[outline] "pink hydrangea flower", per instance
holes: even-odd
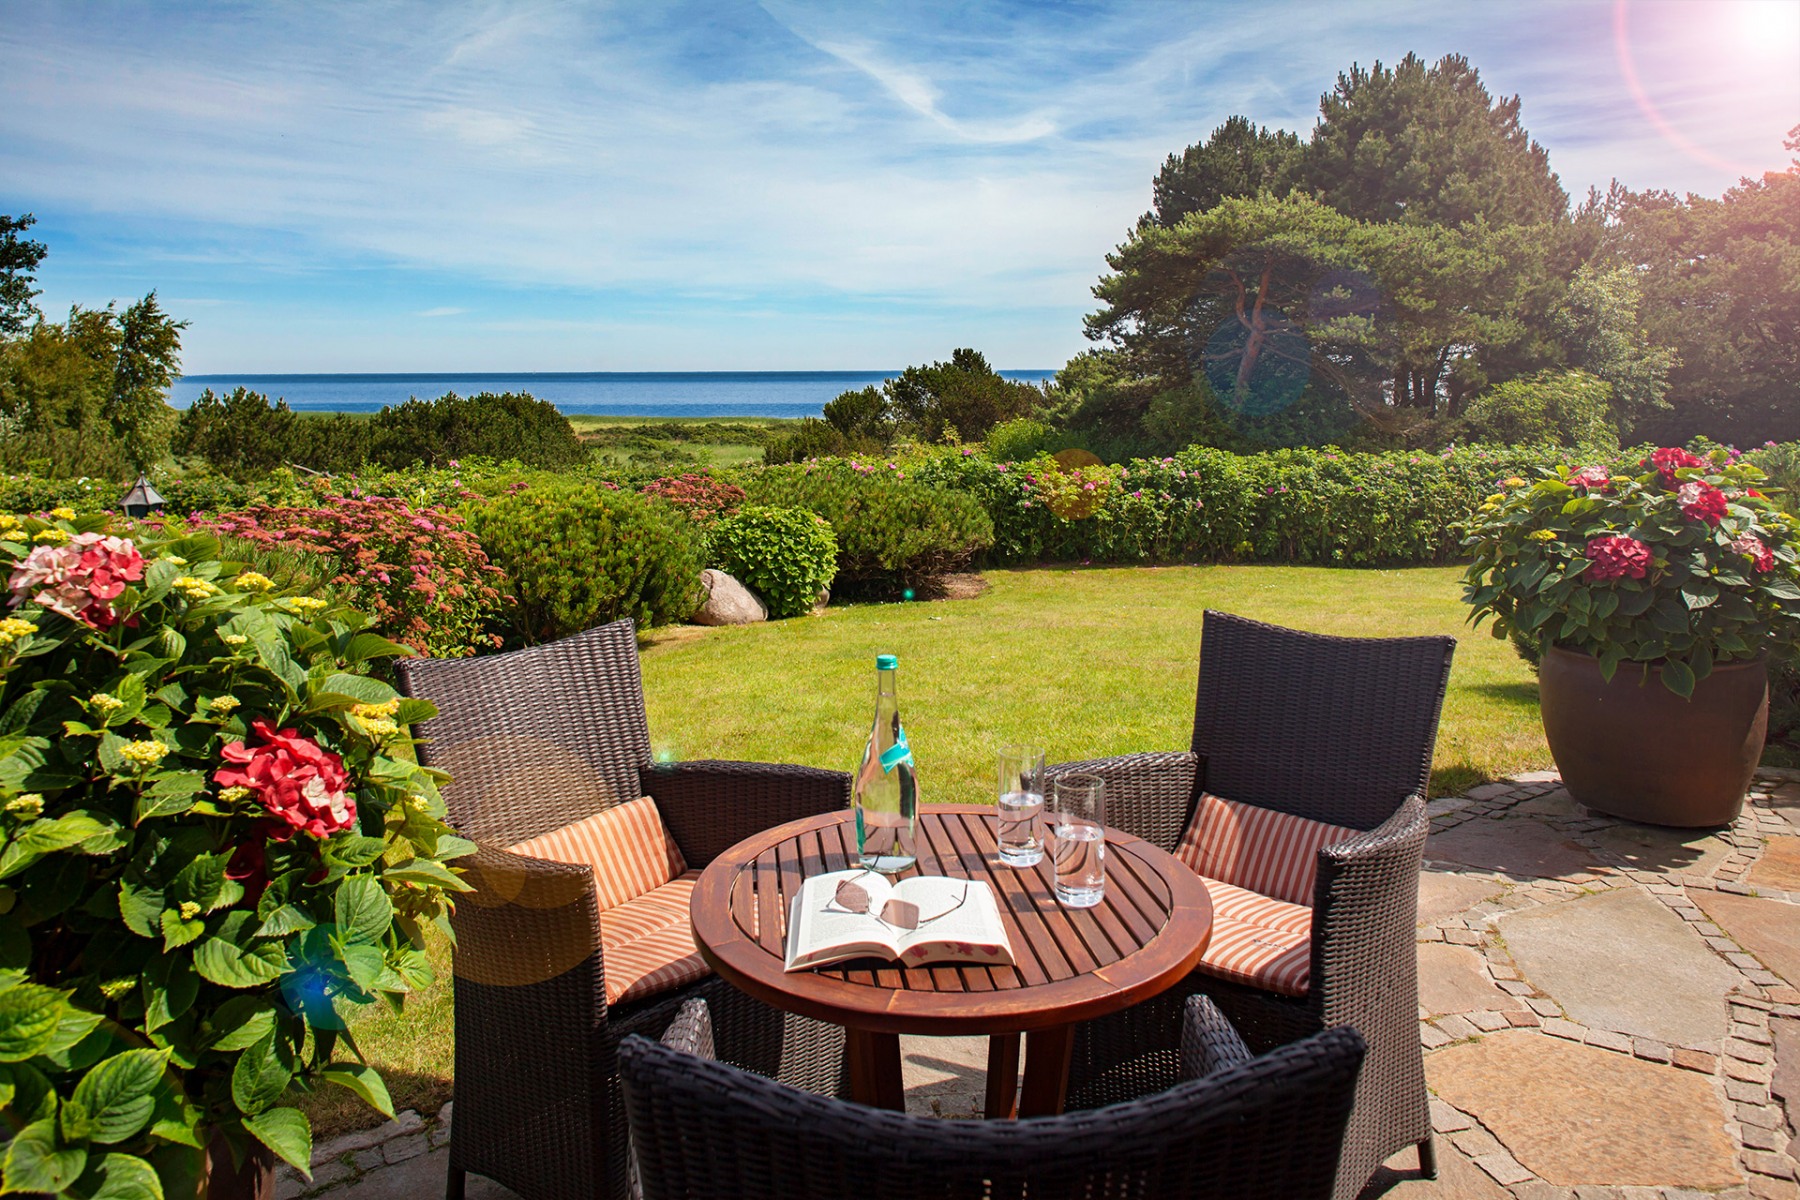
[[[1628,536],[1603,535],[1590,540],[1585,551],[1587,557],[1595,563],[1588,576],[1598,582],[1627,577],[1635,579],[1645,578],[1653,557],[1649,545]]]
[[[1678,487],[1677,496],[1683,513],[1690,519],[1703,522],[1709,525],[1717,525],[1727,512],[1728,502],[1724,493],[1714,485],[1698,480],[1691,480]]]
[[[1590,465],[1572,474],[1568,481],[1572,486],[1586,490],[1598,490],[1606,488],[1610,482],[1610,478],[1605,468],[1597,465]]]
[[[293,829],[322,838],[355,826],[356,804],[346,791],[350,779],[341,757],[291,729],[276,730],[264,717],[253,719],[251,729],[262,744],[252,747],[241,741],[229,743],[221,752],[225,760],[238,766],[219,768],[213,777],[221,787],[247,787],[270,812]]]
[[[9,580],[10,606],[15,608],[29,600],[71,619],[80,620],[96,629],[107,629],[119,619],[111,602],[123,592],[127,583],[142,579],[144,567],[143,558],[131,540],[89,532],[74,535],[66,544],[38,546],[16,565]]]
[[[1774,570],[1775,560],[1771,549],[1757,537],[1745,532],[1731,543],[1733,549],[1753,560],[1753,565],[1758,572],[1766,573]]]

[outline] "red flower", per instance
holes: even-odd
[[[1676,471],[1680,469],[1700,467],[1706,465],[1705,460],[1700,458],[1681,448],[1662,448],[1655,451],[1646,465],[1652,466],[1660,473],[1663,486],[1673,489],[1677,486]]]
[[[264,743],[252,748],[239,741],[228,744],[221,753],[227,761],[243,765],[241,769],[226,767],[215,772],[215,781],[223,787],[248,787],[271,813],[293,828],[322,838],[354,826],[356,817],[355,801],[345,792],[350,779],[341,757],[291,729],[275,730],[263,717],[252,721],[252,730]]]
[[[111,627],[119,618],[110,602],[124,591],[126,583],[142,579],[145,563],[132,541],[90,532],[77,534],[62,546],[36,546],[15,568],[7,584],[13,593],[10,603],[13,608],[29,600],[72,619],[79,619],[97,630]]]
[[[1741,535],[1732,542],[1732,548],[1752,559],[1754,567],[1758,572],[1765,573],[1772,571],[1775,565],[1774,555],[1768,546],[1752,534],[1746,533]]]
[[[1683,512],[1690,520],[1702,521],[1709,525],[1717,525],[1727,512],[1728,502],[1723,491],[1711,484],[1697,480],[1690,480],[1679,487],[1677,494]]]
[[[1628,536],[1603,535],[1590,540],[1586,548],[1586,556],[1595,563],[1588,576],[1598,582],[1627,577],[1635,579],[1645,579],[1652,557],[1650,548],[1644,543]]]
[[[1610,478],[1605,468],[1597,465],[1585,467],[1571,475],[1568,481],[1574,487],[1590,490],[1604,489],[1610,484]]]

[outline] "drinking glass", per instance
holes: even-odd
[[[1043,859],[1043,837],[1041,821],[1044,799],[1042,786],[1045,752],[1042,747],[1031,745],[1007,745],[998,750],[998,847],[1000,862],[1015,868],[1032,867]]]
[[[1069,774],[1053,780],[1053,812],[1049,815],[1051,850],[1055,872],[1054,892],[1059,902],[1071,907],[1093,907],[1103,899],[1105,846],[1104,837],[1104,780],[1094,774]]]

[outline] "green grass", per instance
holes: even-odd
[[[1134,751],[1186,748],[1190,735],[1202,611],[1208,606],[1286,625],[1348,635],[1449,634],[1460,639],[1437,750],[1433,791],[1451,795],[1484,780],[1551,763],[1538,719],[1535,679],[1508,645],[1467,629],[1456,568],[1384,571],[1220,566],[1086,569],[1039,568],[988,573],[991,589],[972,600],[836,607],[817,617],[710,630],[687,627],[652,632],[641,659],[654,749],[661,756],[790,762],[850,770],[860,755],[872,711],[873,655],[891,651],[901,657],[900,696],[926,802],[983,802],[992,796],[993,745],[1004,740],[1040,741],[1058,761]],[[410,1001],[404,1017],[372,1009],[352,1026],[364,1051],[385,1072],[397,1107],[432,1113],[449,1095],[452,1037],[447,958],[439,947],[440,983]],[[377,1120],[337,1088],[308,1101],[321,1138]]]

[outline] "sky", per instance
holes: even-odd
[[[894,369],[974,345],[999,368],[1054,368],[1086,347],[1081,322],[1106,256],[1147,208],[1156,169],[1233,114],[1307,134],[1337,74],[1352,64],[1464,53],[1496,95],[1522,96],[1522,119],[1573,196],[1609,182],[1717,196],[1744,177],[1789,166],[1783,135],[1800,121],[1800,0],[1359,0],[1353,3],[1001,2],[970,0],[558,3],[8,3],[0,28],[0,213],[33,212],[50,254],[38,273],[45,313],[157,293],[184,320],[187,373]]]

